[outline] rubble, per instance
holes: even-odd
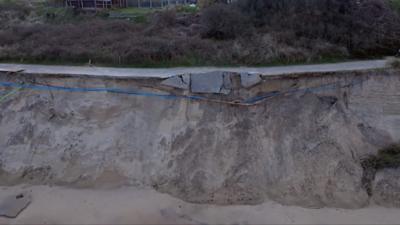
[[[172,87],[182,89],[188,90],[190,86],[190,74],[186,74],[182,75],[179,75],[168,78],[161,83],[163,85]]]
[[[262,76],[258,74],[242,73],[240,74],[241,82],[242,86],[245,88],[249,88],[254,86],[258,84],[262,81],[261,77]]]
[[[0,200],[0,216],[1,216],[9,218],[16,218],[31,202],[31,198],[30,194],[26,193],[21,194],[9,196],[4,199]]]

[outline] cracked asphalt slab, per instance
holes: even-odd
[[[130,78],[166,78],[181,74],[208,73],[218,71],[244,73],[262,74],[266,76],[271,75],[281,75],[297,73],[320,72],[350,71],[386,68],[387,61],[384,58],[379,60],[369,60],[334,63],[325,64],[305,65],[278,66],[268,67],[188,67],[166,68],[121,68],[107,67],[85,66],[72,66],[50,65],[15,64],[0,63],[0,71],[5,72],[18,72],[30,74],[43,74],[64,75],[79,76],[83,75],[88,76],[98,76]]]

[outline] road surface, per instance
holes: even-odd
[[[243,72],[267,75],[278,75],[298,73],[317,72],[325,72],[363,70],[383,68],[386,67],[386,60],[367,60],[363,61],[354,61],[350,62],[326,64],[308,65],[278,66],[272,67],[189,67],[167,68],[148,68],[123,68],[101,67],[77,66],[66,66],[44,65],[14,64],[0,64],[0,71],[5,71],[9,72],[22,71],[25,73],[34,74],[76,75],[98,76],[117,77],[143,77],[148,78],[152,77],[157,78],[164,78],[187,73],[203,73],[215,71]]]

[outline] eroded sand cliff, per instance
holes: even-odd
[[[362,182],[363,172],[360,161],[369,154],[375,154],[378,148],[400,141],[400,72],[393,70],[376,70],[374,71],[255,77],[243,78],[243,74],[225,73],[219,81],[220,86],[206,89],[211,91],[198,90],[193,82],[205,82],[183,76],[171,83],[161,79],[121,79],[34,75],[1,74],[0,78],[2,95],[9,93],[0,103],[0,185],[13,185],[22,183],[49,184],[77,187],[112,187],[126,185],[150,187],[189,202],[215,204],[258,204],[270,199],[284,204],[313,207],[361,208],[373,202],[381,205],[399,207],[400,192],[399,177],[391,170],[384,170],[377,175],[372,194],[368,195]]]

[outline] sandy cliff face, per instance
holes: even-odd
[[[369,154],[374,154],[380,147],[400,141],[400,77],[398,71],[372,71],[368,72],[298,75],[247,80],[241,80],[238,74],[225,74],[220,80],[222,86],[213,89],[215,93],[193,93],[193,84],[163,85],[161,80],[125,80],[63,77],[53,78],[46,76],[27,77],[4,75],[0,76],[2,83],[8,82],[29,85],[0,102],[0,185],[6,185],[27,182],[39,184],[58,184],[83,187],[98,187],[124,185],[148,186],[190,202],[222,204],[255,204],[270,200],[286,204],[310,207],[333,207],[356,208],[368,205],[372,198],[378,204],[393,201],[393,205],[398,206],[399,199],[379,197],[385,194],[381,180],[388,179],[399,185],[398,177],[382,171],[383,175],[378,174],[371,198],[363,188],[360,160]],[[49,86],[83,88],[115,88],[134,91],[129,94],[97,91],[43,88]],[[190,99],[165,96],[171,94],[178,96],[198,96]],[[242,84],[257,80],[245,88]],[[1,87],[0,91],[9,91],[13,89]],[[231,102],[253,103],[238,105]]]

